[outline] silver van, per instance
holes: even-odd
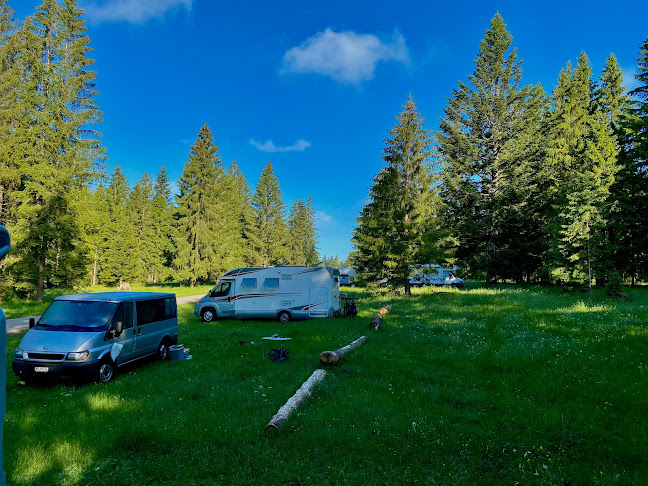
[[[12,363],[13,370],[19,378],[25,381],[39,377],[58,376],[62,377],[85,376],[103,383],[111,380],[119,366],[147,356],[156,355],[161,360],[167,359],[170,345],[177,344],[178,336],[177,306],[175,294],[169,293],[135,292],[109,292],[60,296],[55,299],[36,323],[30,323],[30,328],[15,351]]]

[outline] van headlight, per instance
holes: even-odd
[[[19,359],[24,359],[24,354],[23,350],[19,349],[15,349],[14,354],[14,358]]]
[[[67,358],[68,360],[77,361],[82,361],[87,359],[89,355],[89,351],[86,351],[82,352],[72,352],[68,353]]]

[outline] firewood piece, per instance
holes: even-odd
[[[375,328],[373,329],[377,331],[380,330],[382,321],[382,317],[390,311],[392,306],[391,305],[387,305],[379,310],[375,316],[374,316],[370,322],[370,327]]]
[[[326,371],[319,369],[314,371],[312,375],[306,380],[296,392],[278,411],[272,418],[270,422],[266,425],[266,429],[271,428],[278,429],[289,416],[301,403],[307,396],[310,396],[313,386],[325,378]]]
[[[366,336],[362,336],[362,337],[354,341],[348,345],[334,351],[324,351],[319,355],[320,363],[324,365],[336,365],[341,358],[349,351],[363,344],[366,339]]]

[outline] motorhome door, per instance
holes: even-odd
[[[328,316],[329,308],[329,289],[325,288],[310,288],[310,300],[309,315],[312,317],[324,316]]]

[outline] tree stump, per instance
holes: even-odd
[[[334,351],[324,351],[319,355],[320,363],[324,365],[337,365],[338,361],[348,352],[353,349],[363,344],[366,339],[366,336],[362,336],[362,337],[354,341],[348,345]]]
[[[391,309],[392,305],[387,305],[379,310],[375,316],[374,316],[370,322],[370,327],[374,328],[375,332],[380,330],[383,316],[388,313]]]
[[[325,370],[318,369],[307,379],[297,391],[277,412],[266,426],[266,429],[271,428],[278,429],[290,415],[301,403],[306,397],[310,396],[311,391],[315,384],[323,380],[326,374]]]

